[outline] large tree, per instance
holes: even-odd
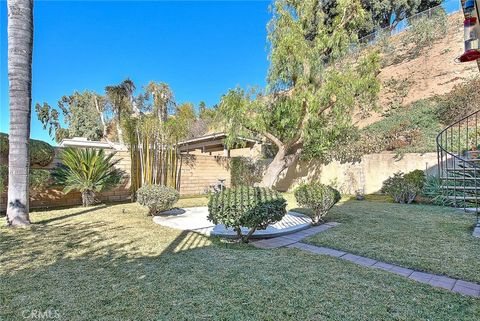
[[[419,12],[423,11],[441,4],[442,0],[362,0],[362,4],[365,10],[367,10],[371,15],[373,24],[382,28],[388,27],[393,28],[402,20]]]
[[[331,10],[335,11],[334,19],[329,19],[324,12],[321,0],[276,0],[273,5],[273,16],[268,25],[268,38],[270,46],[270,66],[267,79],[268,85],[266,91],[235,89],[223,96],[218,110],[228,135],[227,144],[234,144],[239,136],[255,135],[273,144],[277,151],[261,182],[263,186],[273,186],[281,173],[297,161],[301,156],[308,157],[322,156],[334,147],[348,133],[352,131],[352,115],[355,110],[370,108],[375,105],[379,89],[379,83],[376,77],[379,67],[378,54],[370,53],[356,59],[349,55],[349,48],[357,39],[358,30],[366,23],[367,15],[361,5],[360,0],[339,0]]]
[[[10,119],[9,148],[9,181],[8,185],[7,224],[11,226],[21,226],[30,224],[29,215],[29,148],[31,105],[32,67],[33,35],[33,0],[8,0],[8,68],[9,90]]]
[[[134,82],[128,78],[117,85],[106,86],[105,89],[107,100],[109,104],[110,109],[115,117],[115,123],[117,131],[117,138],[120,143],[123,143],[124,141],[122,126],[123,126],[122,122],[124,118],[129,116],[133,113],[138,113],[138,109],[136,106],[134,98],[134,92],[136,88]]]
[[[53,108],[47,103],[41,105],[37,103],[35,107],[38,119],[42,122],[44,129],[48,129],[50,135],[54,137],[58,143],[64,138],[73,137],[84,137],[93,140],[107,139],[107,124],[104,113],[105,107],[105,98],[91,91],[85,91],[81,93],[76,91],[68,96],[63,96],[58,102],[58,106],[63,116],[63,122],[67,128],[62,128],[59,118],[60,113],[57,109]]]

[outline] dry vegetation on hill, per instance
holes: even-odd
[[[454,60],[463,53],[463,16],[460,12],[447,17],[447,31],[444,37],[435,41],[431,47],[422,48],[418,56],[413,57],[407,53],[411,46],[401,40],[410,31],[407,31],[389,39],[391,47],[388,54],[383,52],[382,57],[387,65],[383,67],[379,75],[382,85],[379,102],[381,110],[358,122],[361,128],[383,119],[384,112],[394,107],[404,107],[419,100],[429,98],[448,93],[457,85],[472,79],[479,74],[476,63],[459,63]]]

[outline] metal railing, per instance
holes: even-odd
[[[373,32],[359,39],[359,43],[362,45],[372,45],[377,43],[380,39],[386,35],[393,36],[398,34],[408,29],[415,20],[427,17],[429,18],[437,16],[435,14],[438,10],[442,10],[448,15],[454,14],[463,10],[460,0],[448,0],[443,2],[439,5],[405,18],[400,21],[393,27],[378,28]]]
[[[479,130],[478,123],[480,116],[480,110],[458,120],[441,131],[436,137],[438,164],[438,176],[441,182],[441,186],[444,198],[447,202],[451,202],[454,206],[463,208],[466,212],[472,212],[476,214],[477,226],[480,226],[479,214],[480,210],[479,206],[480,182],[480,161]]]

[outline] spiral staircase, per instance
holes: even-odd
[[[475,214],[477,223],[474,234],[480,233],[480,133],[478,125],[480,118],[480,110],[461,119],[447,127],[439,133],[436,139],[437,143],[438,163],[438,173],[445,203],[462,209],[467,212]]]

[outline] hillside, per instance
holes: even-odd
[[[406,53],[409,48],[401,39],[409,30],[391,38],[390,43],[392,47],[389,53],[382,53],[382,60],[391,62],[382,68],[379,77],[382,83],[382,87],[379,100],[381,111],[372,113],[369,117],[358,121],[359,126],[363,127],[376,122],[383,118],[383,113],[388,110],[406,106],[416,101],[447,93],[451,91],[455,85],[465,82],[480,74],[476,63],[458,63],[454,60],[463,53],[463,13],[457,13],[447,17],[447,31],[444,37],[435,41],[431,47],[423,48],[416,58]]]

